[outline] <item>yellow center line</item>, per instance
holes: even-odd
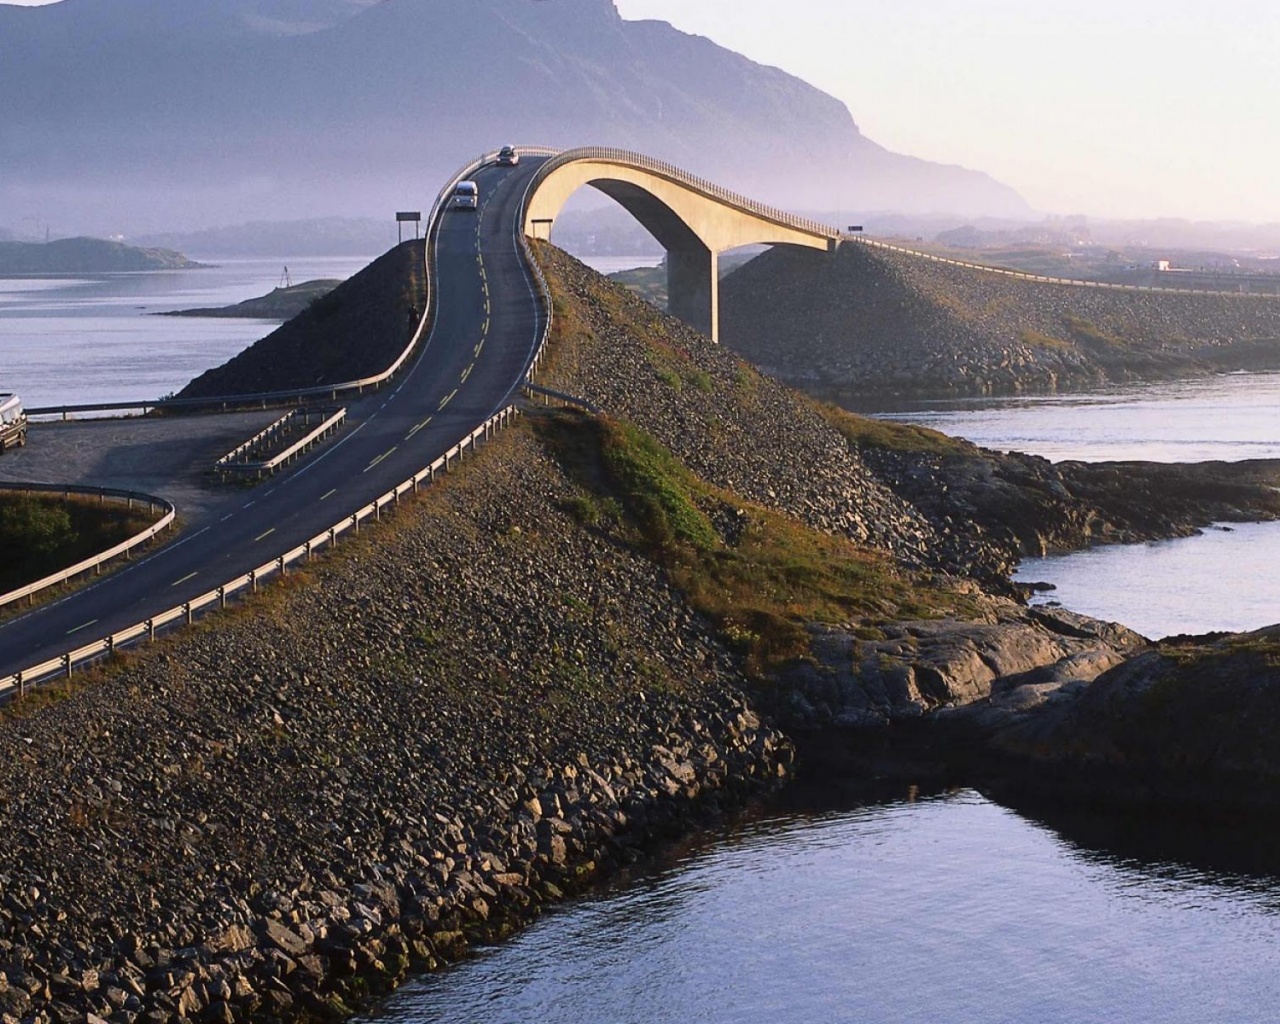
[[[438,411],[444,409],[455,396],[457,393],[457,389],[453,389],[455,390],[445,397],[439,404]]]
[[[474,368],[474,362],[466,368],[461,377],[461,383],[465,384],[467,380],[472,372]]]
[[[433,418],[434,417],[428,416],[425,420],[418,424],[406,435],[405,440],[408,441],[420,431],[429,425]]]
[[[175,587],[183,583],[188,581],[198,575],[198,572],[193,572],[174,582],[170,587]]]
[[[336,493],[337,489],[338,488],[334,488],[321,497],[318,501],[324,501]]]
[[[275,532],[276,532],[276,528],[272,527],[257,537],[255,539],[255,543],[261,541]]]
[[[394,447],[376,458],[369,464],[363,472],[366,473],[377,466],[395,452],[398,448]]]
[[[71,630],[67,631],[66,635],[68,636],[86,629],[95,624],[100,620],[95,619]]]

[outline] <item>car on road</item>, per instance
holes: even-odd
[[[475,181],[459,181],[454,190],[452,200],[452,206],[457,209],[478,210],[479,189]]]
[[[21,401],[15,393],[0,394],[0,453],[10,447],[19,447],[25,445],[27,433],[27,418]]]
[[[516,166],[519,162],[519,155],[515,147],[507,145],[501,148],[497,157],[497,163],[501,166]]]

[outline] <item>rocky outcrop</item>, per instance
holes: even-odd
[[[1169,639],[1104,673],[1074,700],[1032,716],[1018,716],[995,735],[991,748],[999,758],[988,773],[998,789],[1154,806],[1226,809],[1280,806],[1280,763],[1276,755],[1280,730],[1280,626],[1248,634]]]
[[[893,623],[864,636],[829,626],[811,626],[813,659],[793,666],[779,678],[774,709],[789,731],[842,730],[853,732],[916,720],[933,712],[982,704],[988,709],[1028,711],[1056,698],[1065,688],[1087,683],[1148,644],[1146,640],[1126,628],[1060,610],[1028,609],[1010,602],[992,601],[984,622],[938,619]]]
[[[722,284],[721,340],[779,379],[807,389],[866,396],[992,394],[1077,388],[1109,381],[1169,379],[1244,366],[1269,369],[1280,365],[1280,299],[1119,291],[1031,282],[926,260],[910,255],[850,243],[835,255],[778,247],[729,275]]]
[[[860,449],[864,461],[882,481],[916,509],[933,527],[938,538],[935,560],[950,571],[974,577],[996,592],[1006,590],[1004,582],[1022,558],[1076,550],[1095,544],[1130,543],[1190,535],[1214,522],[1266,521],[1280,517],[1280,462],[1269,460],[1191,464],[1052,462],[1036,456],[997,453],[958,443],[946,452],[867,446]]]
[[[651,564],[578,527],[559,505],[572,488],[530,433],[505,433],[451,479],[257,603],[114,663],[102,679],[0,725],[0,1014],[29,1021],[239,1021],[254,1018],[332,1017],[402,978],[411,966],[429,967],[498,937],[607,866],[632,860],[653,840],[682,832],[703,814],[736,806],[788,774],[790,746],[746,707],[732,659]]]

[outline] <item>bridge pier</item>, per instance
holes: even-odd
[[[669,312],[716,342],[719,342],[719,303],[718,254],[704,246],[697,248],[668,249],[668,274]]]

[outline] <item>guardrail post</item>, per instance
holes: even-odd
[[[145,623],[148,635],[148,640],[150,643],[154,643],[156,636],[156,629],[154,619],[150,618]]]
[[[309,564],[312,560],[313,554],[312,543],[311,541],[307,541],[305,547],[306,560]]]
[[[19,671],[16,676],[16,680],[18,692],[18,698],[21,699],[25,698],[26,694],[26,683],[24,673]]]
[[[114,634],[108,636],[106,639],[108,655],[113,655],[115,652],[115,639]]]
[[[375,499],[374,504],[374,513],[375,521],[380,522],[381,518],[381,504],[379,499]]]
[[[280,556],[277,560],[277,564],[278,570],[282,578],[287,575],[285,556]]]
[[[336,527],[332,527],[328,532],[329,536],[329,543],[331,548],[336,547],[337,533]]]
[[[70,679],[72,676],[72,662],[70,653],[62,654],[62,661],[65,678]]]
[[[358,513],[352,514],[352,520],[354,532],[357,537],[359,534],[359,517]]]
[[[185,616],[186,623],[189,627],[193,622],[193,608],[191,602],[187,602],[183,605],[183,609]]]
[[[249,572],[249,577],[252,593],[256,594],[258,591],[258,582],[256,569]]]
[[[225,610],[227,606],[227,602],[225,586],[220,586],[217,590],[217,594],[218,596],[220,609]]]

